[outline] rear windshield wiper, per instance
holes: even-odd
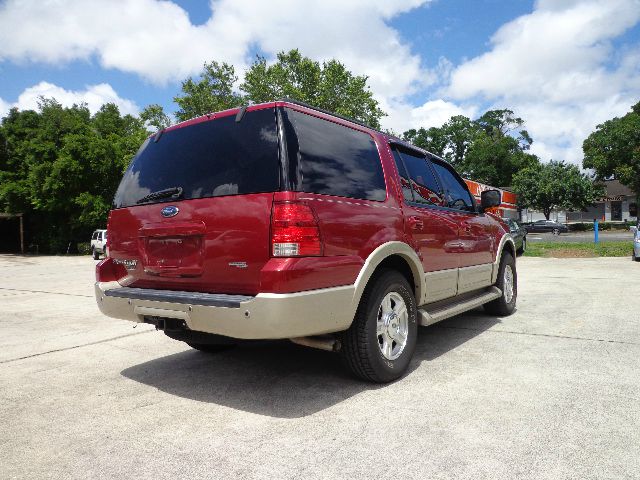
[[[146,202],[152,200],[163,198],[171,196],[172,198],[176,199],[182,196],[183,191],[183,187],[172,187],[154,192],[153,192],[139,199],[136,203],[138,204]]]

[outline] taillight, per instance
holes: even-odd
[[[279,257],[318,256],[322,255],[322,245],[317,221],[310,207],[302,203],[290,202],[274,202],[272,211],[271,234],[272,256]]]
[[[96,282],[111,282],[120,280],[122,278],[127,276],[127,272],[125,267],[121,264],[115,264],[112,258],[108,257],[101,261],[96,265]]]

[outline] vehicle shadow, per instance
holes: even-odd
[[[216,354],[206,354],[193,350],[170,355],[127,368],[121,372],[124,377],[156,388],[169,394],[202,402],[212,403],[256,414],[281,418],[295,418],[307,416],[335,405],[362,392],[384,388],[393,388],[393,384],[381,385],[364,382],[350,376],[342,366],[338,355],[331,353],[295,345],[287,341],[274,341],[240,347]],[[473,311],[429,327],[420,328],[414,359],[409,368],[408,376],[424,362],[430,361],[460,346],[499,322],[497,318],[485,315],[479,311]]]

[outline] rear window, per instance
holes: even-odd
[[[386,190],[381,163],[375,143],[369,134],[290,109],[284,109],[283,118],[287,132],[287,146],[291,187],[297,190],[312,193],[381,201],[386,199]]]
[[[263,109],[246,113],[240,122],[235,122],[235,115],[228,116],[164,132],[155,143],[153,136],[145,142],[127,170],[115,195],[114,208],[136,205],[144,197],[154,192],[176,188],[182,188],[182,199],[190,199],[277,191],[279,187],[279,165],[277,128],[274,109]],[[171,200],[171,195],[143,203]]]

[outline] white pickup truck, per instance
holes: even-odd
[[[98,261],[100,254],[103,254],[106,258],[107,254],[107,230],[103,229],[100,229],[93,232],[90,244],[91,244],[91,253],[94,259]]]

